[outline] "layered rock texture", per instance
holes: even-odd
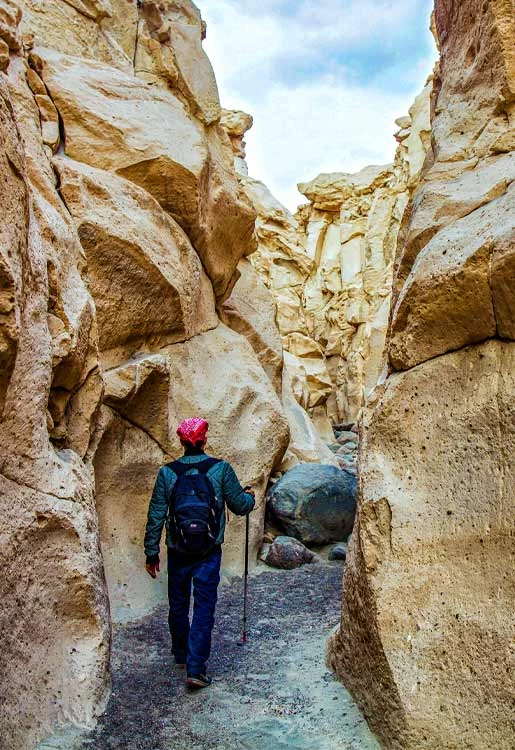
[[[189,0],[57,0],[53,2],[0,0],[0,79],[2,211],[0,217],[0,443],[2,603],[0,673],[1,741],[6,750],[29,749],[61,723],[89,724],[103,704],[108,688],[110,617],[131,617],[149,609],[163,595],[164,575],[159,588],[145,575],[142,542],[148,500],[158,467],[181,452],[174,430],[179,420],[199,413],[211,423],[209,450],[232,462],[242,481],[256,487],[258,509],[252,514],[251,545],[255,553],[262,539],[265,490],[271,473],[282,467],[330,456],[283,374],[282,341],[275,325],[275,302],[246,257],[256,249],[255,208],[234,169],[230,139],[220,125],[221,111],[214,74],[201,45],[205,29],[197,9]],[[243,559],[242,521],[229,519],[224,560],[227,569],[240,571]]]
[[[514,243],[515,205],[513,192],[515,71],[515,17],[511,1],[437,0],[435,21],[442,54],[432,90],[432,148],[406,214],[396,255],[393,305],[388,335],[389,376],[366,410],[362,426],[358,515],[346,566],[341,630],[330,643],[329,660],[356,696],[385,747],[406,750],[513,748],[515,744],[513,717],[514,536],[515,358],[515,258]]]
[[[390,306],[395,250],[402,218],[412,190],[424,161],[430,138],[429,103],[430,83],[411,106],[409,115],[396,121],[400,128],[396,135],[399,145],[393,165],[367,167],[356,174],[336,173],[320,175],[310,182],[299,184],[299,189],[309,201],[308,205],[301,206],[297,214],[300,231],[300,242],[313,263],[313,269],[304,285],[302,299],[305,325],[287,334],[286,348],[295,359],[288,358],[298,373],[302,371],[306,356],[318,362],[321,381],[327,384],[327,398],[320,397],[324,412],[333,424],[354,422],[377,382],[385,364],[384,351]],[[305,355],[306,335],[312,340],[317,350]]]
[[[331,424],[353,423],[376,384],[384,365],[384,347],[390,307],[395,248],[403,214],[423,164],[430,139],[429,98],[431,87],[429,83],[410,109],[410,115],[397,120],[400,129],[396,135],[399,145],[394,164],[380,167],[368,167],[356,174],[339,173],[323,174],[298,188],[310,202],[300,207],[295,217],[271,195],[267,187],[247,174],[243,137],[253,120],[243,112],[224,112],[222,122],[230,137],[236,165],[242,176],[244,186],[257,212],[258,249],[250,259],[275,297],[277,308],[277,321],[285,352],[285,362],[296,399],[312,416],[321,434],[332,442]]]

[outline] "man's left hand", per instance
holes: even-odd
[[[154,580],[157,576],[157,574],[160,570],[160,564],[159,557],[157,557],[157,560],[152,560],[150,563],[148,557],[145,567],[147,572]]]

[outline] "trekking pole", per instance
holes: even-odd
[[[243,614],[243,628],[242,643],[247,643],[247,602],[248,580],[249,547],[249,513],[246,516],[245,545],[245,557],[244,580],[244,591]]]

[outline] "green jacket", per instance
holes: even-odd
[[[168,502],[177,477],[175,473],[169,466],[165,465],[159,469],[149,506],[144,543],[145,553],[149,558],[159,554],[161,536],[163,527],[166,522],[166,546],[172,546],[168,520]],[[220,461],[207,472],[207,476],[212,483],[216,497],[224,502],[230,510],[237,515],[246,515],[253,509],[255,501],[252,495],[245,492],[238,479],[231,465],[224,461]],[[191,464],[193,469],[195,464],[210,456],[204,454],[183,456],[179,459],[182,463]],[[220,530],[216,544],[223,544],[225,525],[225,512],[221,519]]]

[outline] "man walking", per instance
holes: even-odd
[[[163,526],[166,522],[166,542],[168,549],[168,576],[169,624],[172,641],[172,651],[177,666],[187,669],[186,685],[193,688],[206,687],[212,683],[206,672],[206,666],[210,653],[218,586],[220,579],[221,547],[224,538],[225,522],[225,505],[236,515],[247,515],[254,507],[254,491],[248,487],[243,488],[230,464],[207,455],[204,450],[207,440],[208,422],[201,418],[191,418],[182,422],[176,430],[185,452],[181,458],[164,466],[159,470],[149,506],[145,537],[146,570],[153,579],[159,570],[159,548]],[[192,621],[188,620],[192,585],[194,605]]]

